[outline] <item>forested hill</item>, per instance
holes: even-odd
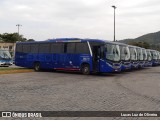
[[[121,40],[120,42],[126,43],[139,42],[145,42],[149,44],[160,44],[160,30],[159,32],[151,33],[144,35],[134,39],[129,39]]]

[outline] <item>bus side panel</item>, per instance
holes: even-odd
[[[15,62],[16,60],[15,65],[23,67],[28,67],[26,63],[28,62],[26,62],[27,54],[17,52],[15,58]]]
[[[32,68],[34,67],[34,63],[36,56],[36,54],[31,54],[31,53],[27,55],[27,60],[29,65],[28,66]]]
[[[81,68],[81,64],[86,63],[88,63],[90,66],[90,70],[92,70],[92,65],[91,67],[92,63],[92,59],[90,55],[80,54],[56,54],[52,56],[54,69],[66,70],[79,71]]]
[[[52,65],[54,69],[64,68],[65,66],[65,59],[66,55],[64,54],[52,54]]]
[[[80,67],[81,69],[81,65],[85,63],[89,64],[90,66],[90,72],[94,71],[93,70],[93,61],[92,63],[93,57],[91,55],[87,54],[80,54],[80,58],[79,59],[80,63]]]
[[[53,68],[57,68],[58,66],[58,54],[52,54],[52,64]]]
[[[24,61],[26,66],[26,67],[31,68],[33,68],[33,60],[31,60],[31,57],[33,56],[34,58],[33,54],[32,56],[30,54],[26,54],[26,57]]]
[[[110,63],[106,64],[106,61],[102,60],[101,59],[99,64],[100,66],[100,72],[113,72],[114,71],[112,65],[108,64]]]
[[[38,56],[39,60],[38,60],[40,63],[42,69],[51,69],[53,67],[52,64],[52,55],[50,54],[38,54]]]
[[[15,56],[15,65],[23,67],[32,68],[33,67],[31,57],[31,55],[26,53],[19,53],[17,52]],[[33,54],[32,56],[34,57]]]
[[[71,66],[67,64],[71,61],[75,62],[74,61],[73,58],[75,58],[75,56],[71,56],[73,57],[66,55],[68,54],[52,54],[52,64],[54,69],[58,69],[63,70],[63,69],[71,67]]]
[[[68,69],[75,70],[79,70],[80,66],[80,57],[79,56],[81,55],[75,54],[66,54],[65,63],[65,68]]]

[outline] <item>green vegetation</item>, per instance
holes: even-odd
[[[119,42],[127,43],[128,44],[142,47],[147,48],[158,50],[160,51],[160,30],[159,32],[147,34],[134,39],[128,39],[122,40]]]
[[[22,36],[24,35],[20,35],[17,33],[2,33],[4,34],[0,34],[0,42],[9,42],[14,43],[18,41],[23,41],[21,42],[30,41],[36,41],[32,39],[27,40],[27,39]]]
[[[127,44],[132,45],[142,47],[148,49],[152,46],[151,45],[145,42],[130,42]]]
[[[8,42],[15,43],[17,41],[26,41],[26,38],[23,38],[23,36],[18,34],[19,33],[3,33],[5,34],[0,34],[0,36],[1,40],[0,38],[1,42]]]

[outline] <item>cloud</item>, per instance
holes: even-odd
[[[133,38],[145,33],[159,31],[160,28],[156,26],[159,24],[158,20],[160,19],[159,15],[160,9],[158,0],[143,0],[139,1],[131,0],[87,0],[89,1],[83,0],[0,0],[0,20],[1,20],[0,24],[1,28],[0,31],[1,33],[8,32],[17,32],[16,23],[23,24],[19,32],[28,38],[32,38],[38,40],[44,40],[49,38],[64,37],[69,37],[92,38],[106,39],[113,40],[113,8],[111,8],[112,4],[117,6],[116,13],[116,38],[119,39],[129,38]],[[151,22],[153,24],[147,24]]]

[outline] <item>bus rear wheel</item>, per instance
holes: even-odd
[[[37,61],[34,65],[34,70],[36,71],[40,71],[40,63],[38,62]]]
[[[83,66],[82,64],[81,72],[82,70],[82,74],[87,75],[91,74],[90,73],[90,66],[88,64],[84,64]]]

